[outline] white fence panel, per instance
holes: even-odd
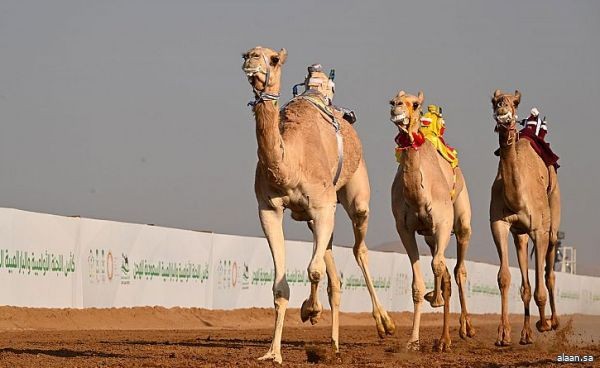
[[[209,277],[212,246],[211,242],[212,234],[157,227],[153,226],[121,223],[106,221],[82,219],[81,230],[81,246],[83,265],[83,307],[126,307],[155,305],[167,307],[178,306],[212,308],[212,290]]]
[[[173,306],[224,309],[273,306],[272,288],[275,275],[271,254],[266,239],[259,238],[205,233],[143,225],[56,216],[9,209],[0,209],[0,281],[3,286],[0,304],[33,307],[94,307]],[[405,254],[369,251],[369,268],[378,297],[385,308],[391,311],[413,311],[411,263]],[[600,278],[596,277],[556,273],[556,301],[559,314],[579,313],[600,315]],[[338,274],[342,283],[341,310],[351,312],[371,311],[371,303],[363,276],[357,264],[351,248],[334,246],[333,252]],[[467,261],[467,302],[470,313],[500,313],[500,295],[497,283],[498,266]],[[286,276],[290,289],[290,307],[299,307],[309,294],[310,284],[306,271],[312,255],[312,243],[286,240]],[[511,267],[511,285],[509,293],[509,312],[524,313],[520,294],[521,276],[517,267]],[[427,291],[433,290],[432,256],[420,256],[420,265]],[[447,259],[446,264],[452,278],[451,312],[460,312],[458,292],[453,270],[457,260]],[[324,307],[328,306],[326,276],[319,285],[319,297]],[[432,309],[426,301],[423,305],[423,312],[441,312],[442,308]],[[535,289],[535,273],[529,269],[529,277],[533,293]],[[532,314],[536,314],[537,308],[533,299],[530,305]]]
[[[80,307],[79,295],[80,265],[77,248],[78,240],[78,218],[72,218],[35,213],[3,208],[0,212],[0,282],[2,289],[0,296],[0,304],[27,307],[55,307],[59,308]]]

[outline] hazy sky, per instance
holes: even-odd
[[[0,206],[67,215],[74,215],[245,235],[261,235],[253,189],[256,148],[254,121],[247,104],[252,92],[242,71],[240,53],[256,45],[287,49],[289,54],[283,76],[283,100],[289,99],[292,84],[302,81],[307,65],[316,62],[336,69],[337,104],[355,108],[359,121],[355,126],[362,139],[372,187],[371,218],[367,240],[371,247],[398,239],[390,208],[390,187],[396,170],[393,139],[397,130],[389,121],[388,101],[400,88],[412,93],[423,89],[427,103],[442,104],[448,126],[447,141],[457,149],[469,187],[473,212],[473,237],[468,257],[473,260],[498,263],[489,227],[490,187],[498,166],[493,152],[498,145],[489,100],[494,89],[522,90],[521,117],[535,104],[548,119],[552,146],[561,158],[562,224],[568,243],[577,246],[579,272],[600,275],[600,245],[594,232],[599,227],[600,183],[597,146],[600,135],[600,73],[599,69],[600,3],[596,1],[445,1],[434,2],[362,1],[40,1],[0,1]],[[338,210],[335,243],[345,245],[352,244],[352,232],[345,214]],[[286,238],[310,240],[306,226],[287,219]],[[454,239],[447,255],[455,255]]]

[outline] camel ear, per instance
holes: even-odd
[[[521,99],[521,93],[517,90],[515,90],[515,97],[514,104],[515,108],[518,107],[519,104]]]
[[[418,94],[418,98],[419,104],[423,105],[422,104],[424,100],[424,95],[422,91],[419,91]]]
[[[401,97],[405,95],[406,94],[405,91],[402,90],[398,92],[397,97]]]
[[[502,94],[500,90],[498,89],[496,89],[491,99],[492,104],[495,105],[498,99],[501,95]]]
[[[275,55],[271,56],[271,63],[273,66],[282,65],[284,64],[287,58],[287,50],[284,48],[283,48]]]

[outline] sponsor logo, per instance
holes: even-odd
[[[243,264],[242,280],[241,285],[242,290],[246,290],[249,289],[250,285],[250,273],[248,264],[245,261]]]
[[[88,281],[92,283],[110,283],[114,277],[115,269],[113,256],[111,250],[99,249],[89,249],[88,262],[89,271],[88,276]]]
[[[126,285],[130,284],[131,277],[130,272],[129,259],[127,255],[123,253],[121,255],[120,276],[121,283],[122,285]]]

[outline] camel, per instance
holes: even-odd
[[[466,184],[460,168],[453,170],[451,166],[419,132],[421,111],[424,99],[422,91],[416,97],[401,91],[391,100],[391,121],[400,129],[399,139],[405,139],[407,146],[400,158],[399,166],[392,187],[392,211],[395,218],[397,230],[411,262],[413,271],[412,294],[414,304],[413,327],[411,336],[407,344],[409,350],[420,350],[419,333],[421,306],[424,297],[434,307],[444,306],[444,319],[442,336],[434,347],[439,352],[450,349],[449,318],[451,287],[450,275],[446,267],[444,254],[452,232],[456,235],[458,251],[457,262],[454,272],[459,289],[461,309],[459,334],[461,338],[471,337],[475,335],[475,330],[471,324],[466,303],[466,282],[467,272],[464,262],[471,235],[471,208]],[[425,286],[420,267],[419,256],[415,233],[423,235],[433,254],[432,267],[435,277],[434,290],[424,295]]]
[[[534,298],[539,310],[540,318],[535,327],[541,332],[557,329],[559,325],[554,299],[555,277],[553,268],[556,248],[558,240],[557,234],[560,223],[560,190],[556,171],[553,166],[547,167],[526,139],[519,140],[516,127],[517,109],[522,96],[517,90],[513,96],[496,89],[491,100],[496,124],[496,130],[499,134],[500,156],[497,175],[492,185],[490,209],[490,219],[491,229],[500,260],[500,269],[498,275],[498,283],[501,294],[502,306],[502,315],[498,331],[497,346],[506,346],[511,344],[511,328],[508,318],[508,293],[511,277],[508,258],[508,232],[512,233],[515,243],[522,280],[520,292],[524,305],[524,323],[519,344],[529,344],[533,342],[530,321],[529,305],[531,298],[531,288],[529,283],[527,250],[529,237],[533,241],[535,253],[535,270],[536,280]],[[545,266],[545,283],[549,293],[551,312],[550,323],[545,317],[545,308],[547,296],[542,279]]]
[[[369,214],[370,189],[366,165],[363,158],[361,142],[352,126],[343,119],[341,113],[335,112],[343,142],[343,164],[338,175],[338,143],[336,131],[330,121],[309,101],[301,99],[291,101],[280,114],[278,102],[282,66],[288,55],[284,48],[277,52],[271,49],[258,46],[243,54],[243,69],[253,90],[256,99],[253,104],[258,145],[258,159],[255,178],[255,190],[261,224],[273,257],[275,272],[273,291],[276,318],[272,342],[268,352],[259,360],[272,360],[281,364],[281,338],[285,313],[289,299],[289,289],[285,274],[285,252],[283,228],[283,214],[285,209],[291,210],[293,219],[307,222],[313,234],[313,253],[307,270],[311,286],[310,296],[301,306],[302,321],[310,320],[313,324],[318,321],[322,308],[317,295],[318,283],[326,273],[328,278],[328,297],[332,312],[332,328],[331,339],[333,350],[339,353],[339,308],[341,287],[332,252],[332,242],[336,204],[340,202],[352,220],[355,241],[353,251],[357,262],[364,276],[373,306],[372,312],[380,338],[395,331],[394,323],[380,303],[374,289],[368,266],[367,247],[365,243]]]

